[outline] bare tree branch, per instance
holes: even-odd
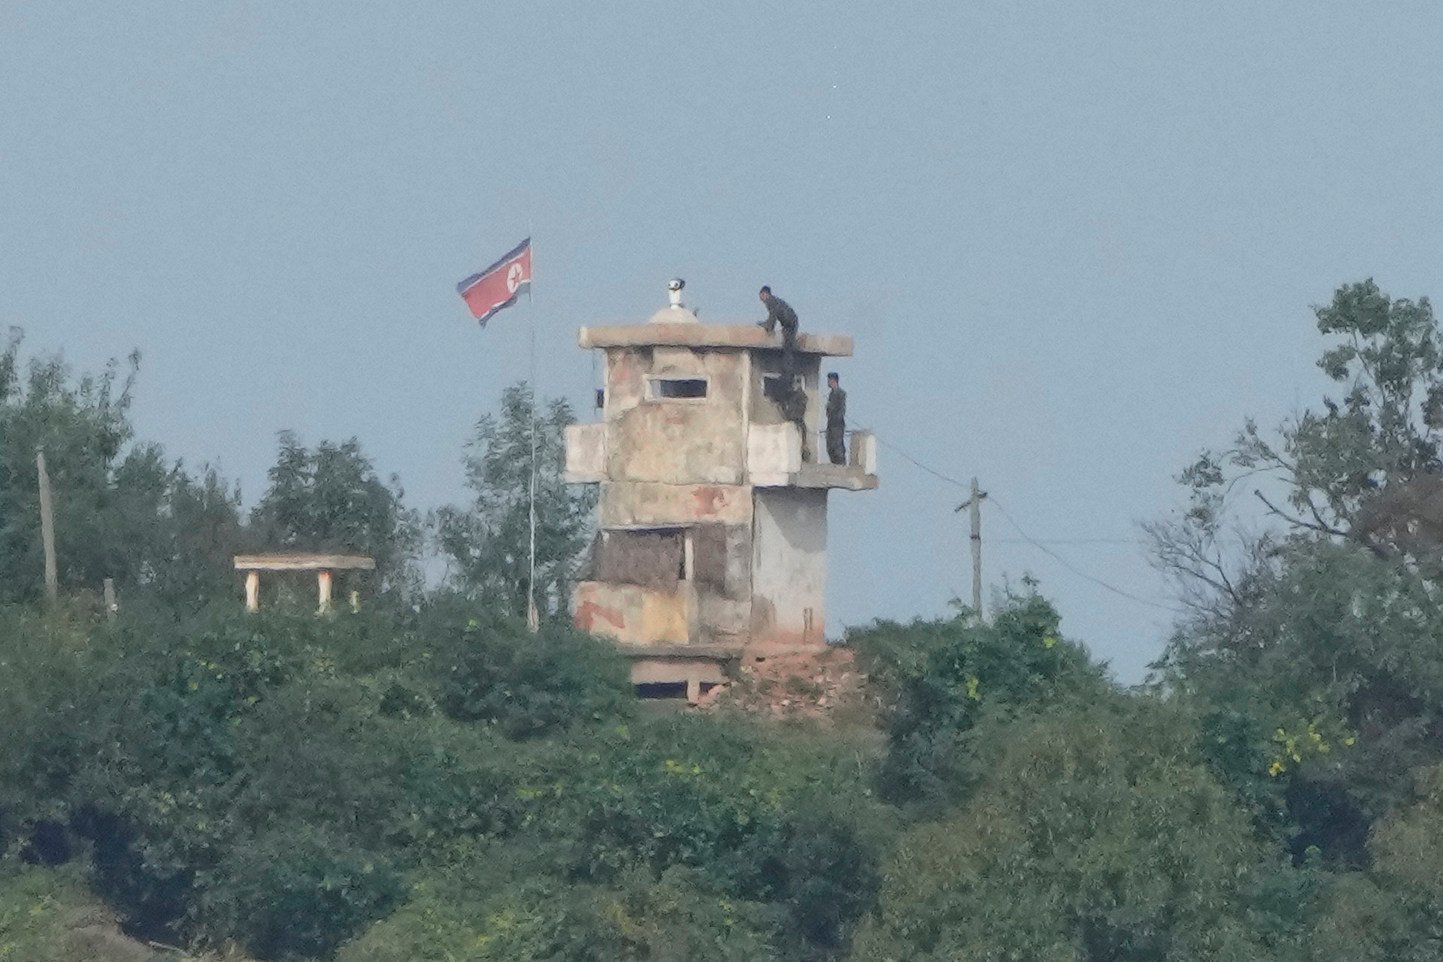
[[[1335,536],[1347,537],[1348,532],[1324,523],[1316,523],[1288,514],[1275,506],[1264,496],[1260,490],[1255,489],[1254,494],[1268,508],[1269,512],[1281,518],[1294,526]]]

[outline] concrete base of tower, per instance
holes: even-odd
[[[622,645],[617,646],[619,651],[631,661],[631,682],[641,690],[652,689],[666,694],[674,690],[676,694],[684,694],[689,703],[696,704],[706,689],[728,681],[742,654],[740,646],[706,645]]]

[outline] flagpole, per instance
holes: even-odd
[[[535,594],[536,560],[536,500],[537,466],[536,401],[538,387],[536,373],[536,322],[534,312],[534,275],[535,253],[534,234],[527,225],[530,238],[530,271],[528,289],[528,307],[533,309],[529,325],[530,401],[530,444],[531,450],[529,492],[529,561],[527,619],[529,630],[535,634],[539,628],[539,614],[537,608]]]

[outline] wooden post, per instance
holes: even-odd
[[[978,481],[975,476],[971,479],[969,508],[970,522],[970,536],[972,563],[972,599],[975,616],[979,622],[985,621],[982,605],[982,590],[981,553],[982,549],[980,503],[985,494],[979,491]]]
[[[318,598],[319,602],[318,609],[319,613],[329,613],[332,609],[332,572],[328,569],[320,569],[318,573]]]
[[[974,615],[979,623],[985,620],[982,607],[981,540],[981,527],[980,502],[987,497],[987,493],[979,490],[977,477],[972,477],[971,482],[969,499],[957,507],[956,512],[969,508],[971,553],[972,561],[972,604]]]
[[[252,612],[259,611],[259,570],[249,570],[246,575],[245,587],[246,597],[246,610]]]
[[[54,535],[54,526],[52,494],[42,446],[36,452],[42,542],[44,555],[44,576],[46,601],[53,607],[58,601],[58,574]]]
[[[103,581],[103,593],[104,603],[108,619],[113,620],[117,617],[118,609],[118,604],[115,591],[113,578],[105,578]]]
[[[350,606],[353,613],[358,613],[360,609],[359,592],[358,590],[352,590],[349,596]]]

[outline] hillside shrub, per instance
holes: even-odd
[[[390,863],[327,830],[290,825],[259,836],[239,841],[214,871],[203,877],[197,911],[203,932],[225,933],[258,958],[329,957],[336,947],[382,916],[404,895],[405,887],[401,876]]]
[[[338,951],[336,962],[577,962],[689,962],[700,958],[725,962],[766,962],[783,958],[776,946],[782,921],[775,909],[726,896],[696,871],[675,866],[658,879],[643,871],[630,871],[608,886],[567,883],[552,879],[517,880],[498,888],[430,878],[417,883],[407,904]]]
[[[772,734],[745,720],[685,717],[633,726],[601,736],[584,757],[586,775],[572,774],[570,795],[576,829],[571,844],[572,871],[578,878],[608,885],[628,872],[643,868],[657,878],[676,865],[697,870],[731,898],[780,906],[789,916],[788,930],[807,957],[844,946],[857,919],[872,905],[878,881],[880,853],[893,816],[870,797],[871,766],[857,763],[856,749],[842,741],[823,743],[813,737]]]
[[[975,625],[965,613],[950,619],[901,623],[881,621],[849,633],[848,639],[884,699],[888,753],[879,774],[879,789],[886,798],[897,803],[918,803],[937,811],[954,801],[986,768],[977,762],[972,731],[983,718],[1010,717],[1080,694],[1099,695],[1109,690],[1100,667],[1092,662],[1084,648],[1060,636],[1059,616],[1050,603],[1032,591],[1010,597],[989,624]]]
[[[887,863],[879,906],[852,948],[857,962],[891,962],[964,959],[992,962],[1021,959],[1072,960],[1115,959],[1248,961],[1269,956],[1249,917],[1249,901],[1266,854],[1248,831],[1248,817],[1206,769],[1190,718],[1170,706],[1117,696],[1094,706],[1050,713],[1012,728],[993,772],[961,809],[909,831]]]
[[[468,617],[464,624],[446,626],[441,636],[431,639],[436,645],[434,663],[441,709],[452,719],[493,724],[512,738],[534,737],[559,730],[577,722],[622,716],[629,710],[632,698],[627,662],[609,643],[549,622],[534,636],[516,619],[493,614]]]

